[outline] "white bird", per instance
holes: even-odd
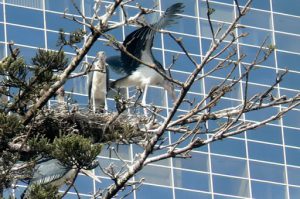
[[[107,105],[106,98],[108,87],[108,71],[106,67],[106,57],[104,52],[102,51],[101,51],[97,53],[95,62],[94,62],[92,67],[91,69],[93,70],[90,74],[88,78],[88,90],[89,104],[92,108],[94,112],[105,109],[106,111],[107,109]]]

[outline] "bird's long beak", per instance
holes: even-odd
[[[93,172],[89,170],[81,169],[80,171],[87,176],[91,177],[91,178],[100,183],[101,183],[101,181]]]

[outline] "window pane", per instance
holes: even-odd
[[[285,144],[288,145],[299,147],[300,147],[300,141],[299,143],[300,137],[300,130],[296,129],[288,128],[284,128]]]
[[[78,13],[72,4],[70,0],[45,0],[46,9],[49,10],[61,12],[63,13],[66,9],[67,11],[67,13],[75,14],[79,14]],[[82,11],[81,6],[81,0],[74,0],[75,3],[78,8]]]
[[[141,189],[140,189],[136,192],[137,198],[150,199],[156,198],[160,198],[171,199],[172,197],[172,189],[159,187],[155,186],[145,185],[143,185]]]
[[[275,28],[276,30],[291,33],[300,34],[299,23],[300,23],[300,19],[297,17],[288,16],[282,15],[274,14],[274,18]]]
[[[240,52],[243,54],[247,55],[243,60],[243,62],[250,63],[252,63],[255,59],[259,50],[259,48],[257,47],[253,47],[240,45]],[[261,65],[263,65],[273,67],[275,66],[275,62],[274,53],[273,53],[268,57],[269,58],[260,64]],[[264,53],[260,53],[260,55],[258,57],[259,60],[263,60],[264,55],[265,55]]]
[[[243,177],[247,177],[248,175],[247,168],[247,164],[246,160],[242,160],[233,158],[224,157],[212,155],[211,157],[212,165],[212,171],[215,173],[230,175]]]
[[[269,85],[275,82],[277,75],[275,68],[273,69],[258,66],[254,68],[250,71],[249,76],[249,82],[264,84]],[[243,67],[242,72],[245,72],[245,70]]]
[[[280,49],[281,50],[291,51],[298,52],[299,54],[300,50],[299,46],[300,44],[300,36],[290,35],[285,34],[281,33],[275,33],[276,41],[276,48]],[[286,42],[288,41],[293,41],[291,42]]]
[[[176,187],[190,189],[205,191],[209,191],[209,187],[210,183],[209,176],[208,174],[198,173],[189,171],[185,171],[176,169],[174,169],[174,184]]]
[[[58,14],[50,13],[46,12],[46,17],[47,23],[46,21],[47,27],[47,29],[58,31],[62,27],[65,32],[72,32],[83,28],[82,25],[79,24],[69,20],[62,18],[62,14]]]
[[[281,146],[270,145],[268,144],[264,144],[252,142],[248,142],[249,156],[249,158],[259,160],[268,161],[272,162],[283,163],[283,151]]]
[[[243,140],[239,140],[233,139],[228,138],[220,141],[214,142],[211,145],[211,152],[214,153],[228,155],[236,156],[241,157],[246,157],[245,147],[245,143]]]
[[[188,52],[199,55],[200,53],[200,49],[199,38],[197,37],[192,37],[184,35],[176,34],[174,33],[173,35],[177,38],[181,37],[185,47],[186,48]],[[169,36],[164,34],[164,41],[166,45],[165,46],[166,49],[173,50],[177,51],[182,52],[182,51],[178,44]]]
[[[141,178],[145,178],[146,180],[146,182],[155,184],[162,185],[171,186],[171,171],[169,168],[165,168],[156,166],[152,166],[151,165],[144,167],[136,176],[136,177],[139,181]]]
[[[270,24],[271,20],[270,13],[256,10],[251,9],[245,16],[241,18],[241,24],[258,27],[267,29],[271,29],[271,25]]]
[[[208,159],[208,155],[206,154],[192,152],[189,154],[193,157],[189,159],[175,158],[173,159],[173,163],[174,167],[190,169],[200,171],[208,171],[209,164]]]
[[[300,166],[300,149],[295,149],[286,147],[286,154],[287,164],[291,165]]]
[[[287,53],[283,52],[277,51],[277,55],[278,67],[282,68],[283,69],[287,68],[288,69],[293,70],[300,71],[299,63],[300,61],[300,55]]]
[[[283,0],[273,0],[273,10],[277,12],[280,12],[295,15],[300,15],[300,13],[299,0],[289,0],[288,2]]]
[[[300,111],[294,110],[290,110],[292,111],[287,112],[283,118],[283,124],[287,126],[300,128]]]
[[[209,7],[215,10],[211,15],[211,19],[214,20],[222,21],[226,22],[230,22],[232,21],[234,17],[233,6],[229,5],[218,4],[211,2],[210,1]],[[200,17],[207,19],[207,6],[206,1],[200,1],[199,3],[200,13]]]
[[[186,198],[189,199],[211,199],[211,194],[200,193],[198,192],[187,191],[183,190],[175,189],[175,195],[176,197],[174,198],[182,199]]]
[[[277,107],[272,107],[270,108],[262,109],[249,112],[245,114],[246,118],[246,119],[254,121],[262,121],[271,117],[277,114],[279,110],[278,109]],[[276,120],[272,122],[273,124],[278,124],[279,120]],[[254,86],[250,88],[258,87],[256,85],[252,85]]]
[[[249,181],[244,179],[239,179],[226,177],[220,176],[213,176],[213,180],[214,192],[231,195],[234,195],[244,197],[249,197]]]
[[[256,8],[267,10],[270,10],[270,3],[269,1],[256,0],[252,1],[251,6],[251,7]],[[246,4],[247,0],[240,0],[238,1],[240,6],[244,6]]]
[[[261,182],[251,181],[251,183],[253,194],[252,193],[253,198],[258,198],[264,199],[268,198],[273,199],[280,199],[287,198],[286,187],[287,186],[274,184],[265,183]]]
[[[291,89],[300,90],[299,80],[300,76],[300,73],[297,73],[289,72],[285,75],[284,79],[285,80],[280,83],[281,88],[282,87],[283,87]]]
[[[298,199],[300,194],[300,188],[296,187],[289,187],[289,191],[290,199]]]
[[[299,187],[300,183],[300,168],[288,167],[287,166],[288,176],[289,184],[298,185]]]
[[[43,4],[41,0],[6,0],[6,3],[15,4],[13,5],[18,5],[26,7],[38,8],[41,9],[43,8]],[[1,1],[2,3],[2,0]]]
[[[0,23],[0,41],[4,42],[5,41],[4,34],[4,25]]]
[[[167,26],[166,30],[177,32],[179,32],[194,35],[194,36],[198,35],[198,23],[197,19],[187,17],[183,17],[175,20],[179,23],[173,24],[171,25],[173,26]]]
[[[39,30],[32,29],[20,27],[13,26],[7,25],[8,39],[8,41],[13,41],[17,44],[20,44],[34,46],[44,48],[44,43],[45,45],[44,38],[44,32]]]
[[[159,2],[161,2],[162,11],[163,9],[164,11],[173,4],[176,3],[181,2],[179,3],[184,3],[185,6],[184,11],[185,12],[181,13],[185,15],[196,16],[196,1],[194,0],[183,0],[185,1],[179,0],[164,0]],[[147,5],[153,7],[154,3],[158,0],[154,0],[148,1],[149,0],[145,0],[140,2],[150,2],[153,4],[151,5],[149,4]]]
[[[275,182],[279,182],[284,183],[285,181],[285,173],[284,166],[270,164],[251,161],[250,162],[250,168],[251,178],[269,181]]]
[[[253,130],[248,131],[247,134],[247,138],[250,139],[267,142],[280,144],[282,143],[282,139],[281,128],[279,127],[268,125],[266,125]]]
[[[274,43],[272,33],[271,31],[262,30],[251,28],[247,28],[243,29],[239,29],[239,34],[245,33],[248,34],[246,37],[241,37],[238,41],[244,44],[247,44],[252,45],[261,46],[263,42],[267,39],[267,44],[271,44]]]
[[[43,15],[42,11],[29,9],[12,6],[6,6],[6,12],[7,22],[12,23],[24,25],[37,27],[42,28],[44,27],[43,19]]]
[[[0,11],[1,9],[0,16],[0,22],[3,22],[3,6],[4,5],[0,4]],[[1,0],[0,2],[2,2]]]

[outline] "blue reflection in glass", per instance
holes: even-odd
[[[0,4],[0,11],[1,9],[0,16],[0,22],[3,22],[3,6],[4,5]],[[2,2],[1,0],[0,2]]]
[[[214,69],[215,68],[222,63],[224,64],[220,66],[225,66],[222,68],[217,70],[212,73],[209,74],[212,76],[220,77],[225,78],[233,69],[232,75],[232,79],[235,79],[239,77],[239,67],[235,67],[234,69],[234,64],[227,62],[223,63],[224,61],[225,60],[221,60],[213,59],[213,60],[206,64],[204,68],[204,73],[208,73]]]
[[[260,182],[252,181],[251,182],[252,190],[252,194],[253,198],[260,199],[272,198],[273,199],[280,199],[287,198],[286,187],[287,186],[274,184]]]
[[[178,58],[172,67],[173,70],[178,70],[186,72],[190,72],[194,70],[196,68],[191,62],[186,55],[182,54],[175,53],[171,52],[164,51],[165,55],[165,62],[167,67],[171,65],[173,62],[173,56],[175,59],[178,55]],[[197,56],[192,56],[197,63],[200,63],[200,56],[196,57]]]
[[[245,179],[241,179],[233,178],[222,176],[218,176],[214,175],[213,178],[213,180],[214,192],[231,195],[234,195],[244,197],[249,197],[249,181]]]
[[[297,73],[289,72],[285,75],[284,79],[285,80],[280,83],[281,88],[282,87],[283,87],[291,89],[300,90],[299,80],[300,76],[300,73]]]
[[[45,5],[47,10],[57,11],[60,12],[64,13],[65,10],[67,10],[67,13],[76,14],[78,14],[77,10],[75,8],[72,3],[72,1],[68,0],[45,0]],[[80,10],[82,13],[82,9],[81,0],[74,0],[74,1],[76,5]]]
[[[251,178],[256,179],[270,181],[274,182],[285,183],[285,170],[284,166],[271,164],[264,163],[258,162],[250,161],[250,170]]]
[[[288,167],[287,168],[288,176],[288,180],[289,184],[298,185],[299,187],[300,183],[300,168]]]
[[[272,32],[270,31],[262,30],[252,28],[248,28],[244,29],[239,29],[239,34],[249,34],[245,37],[241,37],[238,41],[244,44],[247,44],[252,45],[261,46],[263,42],[267,39],[267,43],[274,43],[273,38]]]
[[[173,161],[173,166],[178,168],[182,168],[194,170],[199,171],[208,171],[209,164],[208,159],[208,155],[203,153],[200,153],[192,152],[189,154],[193,157],[189,159],[176,158],[172,159]]]
[[[246,46],[240,45],[240,52],[241,54],[245,54],[246,56],[243,60],[243,62],[252,63],[255,59],[259,50],[259,48],[255,47]],[[262,65],[273,67],[275,66],[275,62],[274,53],[273,53],[263,62],[259,64]],[[258,60],[261,61],[262,61],[265,55],[264,53],[260,53],[259,57],[258,55]],[[271,43],[267,43],[268,46]]]
[[[172,189],[168,188],[159,187],[157,186],[143,185],[141,189],[138,189],[138,191],[136,193],[137,198],[149,199],[158,198],[170,199],[173,198],[172,195]]]
[[[300,166],[300,149],[297,149],[286,147],[286,156],[287,164],[291,165]]]
[[[88,17],[92,17],[94,15],[94,11],[93,6],[94,8],[94,0],[84,0],[85,15]],[[111,21],[120,22],[122,18],[122,13],[120,9],[117,9],[115,13],[112,16],[110,20]],[[108,6],[112,3],[105,1],[107,2],[102,2],[101,5],[100,9],[98,13],[100,15],[101,15],[105,14],[107,6]]]
[[[149,165],[145,167],[136,175],[136,179],[141,180],[139,179],[145,178],[146,180],[146,182],[160,185],[171,186],[171,169],[157,166],[156,166]]]
[[[299,49],[300,43],[300,36],[293,35],[289,35],[282,33],[275,33],[276,41],[276,46],[277,48],[282,50],[289,51],[300,52],[300,47]],[[288,41],[293,41],[291,42],[286,42]]]
[[[188,34],[194,35],[198,35],[198,23],[197,19],[187,17],[183,17],[181,18],[176,20],[177,22],[176,24],[172,24],[172,25],[167,27],[166,30],[177,32]]]
[[[1,22],[0,24],[0,41],[4,41],[3,42],[5,41],[4,34],[4,26]]]
[[[200,55],[200,47],[199,38],[197,37],[189,37],[184,35],[176,34],[174,32],[173,36],[174,36],[177,38],[182,38],[182,41],[184,46],[189,53],[194,53],[192,54]],[[182,51],[178,44],[168,35],[166,35],[164,34],[165,49],[173,50],[177,51],[182,52]]]
[[[289,0],[288,2],[283,0],[273,0],[273,11],[285,13],[295,15],[300,15],[299,2],[298,0]]]
[[[300,71],[299,62],[300,64],[300,55],[294,54],[283,52],[277,51],[277,57],[278,67],[283,69],[287,69],[285,68],[292,70]]]
[[[174,169],[174,185],[177,187],[191,189],[199,190],[204,191],[209,191],[210,180],[209,179],[209,175],[207,174],[198,173],[189,171],[185,171],[176,169]]]
[[[290,110],[292,111],[287,112],[283,118],[283,124],[287,126],[300,128],[300,111],[294,110]]]
[[[185,198],[192,199],[211,199],[211,194],[207,194],[198,192],[187,191],[178,189],[175,189],[175,195],[177,199],[181,199]]]
[[[182,135],[178,133],[172,133],[171,136],[172,142],[176,142]],[[193,150],[197,151],[206,152],[208,151],[208,145],[204,145],[204,146],[199,147],[201,148],[197,148],[193,149]],[[187,145],[185,144],[187,144],[191,141],[192,137],[191,135],[190,137],[178,145],[178,147],[182,147]],[[200,135],[197,137],[201,138],[206,139],[206,135]],[[192,129],[192,126],[191,127]]]
[[[289,195],[290,197],[288,198],[293,199],[298,199],[300,194],[300,188],[296,187],[294,187],[290,186],[289,189]]]
[[[164,11],[173,4],[176,3],[184,3],[184,7],[185,6],[183,14],[185,15],[196,16],[196,1],[194,0],[183,0],[185,1],[179,0],[164,0],[159,2],[161,2],[161,7],[163,11]],[[150,1],[148,2],[152,2],[156,0],[152,0]],[[142,0],[144,1],[148,1],[149,0]],[[152,7],[154,5],[153,3]]]
[[[267,90],[268,90],[270,86],[266,85],[257,85],[253,84],[250,82],[249,81],[248,88],[248,98],[252,97],[258,93],[263,93]],[[275,97],[279,95],[278,94],[277,89],[275,89],[269,93]],[[245,83],[243,83],[243,88],[245,88]]]
[[[61,16],[64,16],[61,14],[57,14],[46,12],[46,19],[47,29],[58,31],[61,27],[65,32],[72,32],[79,29],[83,29],[82,25],[79,24],[69,20],[65,19]]]
[[[237,159],[233,158],[219,156],[213,155],[211,156],[212,166],[212,172],[222,174],[235,176],[246,177],[248,176],[246,160]]]
[[[283,163],[284,162],[283,157],[283,148],[280,146],[278,146],[266,144],[257,143],[249,141],[248,143],[249,157],[251,159],[261,160],[266,161],[281,163]]]
[[[270,3],[269,1],[255,0],[251,2],[251,7],[261,9],[268,10],[269,12],[270,8]],[[240,0],[238,1],[240,6],[244,6],[246,4],[247,0]]]
[[[277,73],[275,69],[266,68],[257,66],[252,69],[249,74],[249,82],[264,84],[268,85],[272,84],[276,81]],[[245,71],[244,67],[243,69],[242,67],[242,73],[246,72]]]
[[[230,22],[232,21],[234,17],[234,13],[233,6],[231,5],[218,4],[216,3],[210,2],[209,7],[215,10],[210,16],[212,20],[216,20],[226,22]],[[207,19],[207,6],[206,1],[199,1],[199,7],[200,17]]]
[[[286,16],[284,15],[274,14],[275,31],[276,30],[291,33],[300,34],[299,25],[300,22],[299,17]]]
[[[270,117],[271,117],[277,114],[278,112],[278,108],[276,107],[270,107],[272,108],[268,108],[259,110],[252,111],[245,114],[246,118],[246,119],[254,121],[261,121],[269,118]],[[275,120],[270,123],[274,124],[278,124],[279,122],[279,120]]]
[[[245,141],[244,140],[240,140],[232,139],[228,138],[220,141],[213,142],[211,145],[211,152],[214,153],[228,155],[240,157],[246,157],[245,145]]]
[[[15,46],[20,49],[21,55],[23,57],[27,64],[31,64],[32,60],[32,58],[36,55],[37,51],[37,49],[33,48],[22,47],[17,45]]]
[[[253,26],[267,29],[271,29],[271,18],[270,13],[256,10],[251,9],[246,15],[241,18],[240,22],[245,25]]]
[[[293,146],[300,147],[300,141],[299,143],[300,137],[300,130],[296,129],[288,128],[284,128],[284,130],[285,144],[288,145]]]
[[[281,128],[279,127],[268,125],[266,125],[253,130],[248,131],[247,134],[247,138],[250,139],[267,142],[280,144],[282,143],[282,139]]]
[[[7,25],[8,40],[11,41],[11,40],[18,44],[20,44],[34,46],[42,48],[44,48],[45,41],[44,40],[44,32],[39,30],[32,29]]]
[[[93,182],[92,178],[89,177],[85,175],[80,174],[76,179],[75,184],[75,186],[78,191],[78,192],[87,194],[88,193],[93,193]],[[74,188],[73,190],[70,190],[74,192]]]
[[[38,10],[28,9],[19,7],[11,6],[6,6],[6,16],[7,22],[12,23],[24,25],[37,27],[42,28],[44,27],[43,16],[43,12]]]
[[[205,55],[210,49],[210,48],[212,41],[211,39],[202,38],[201,40],[202,42],[202,48],[203,52],[201,52]],[[219,46],[214,52],[214,53],[211,54],[214,55],[218,54],[218,53],[223,51],[224,47],[225,47],[229,44],[226,42],[222,42]],[[218,56],[218,58],[223,59],[224,59],[228,58],[229,54],[233,52],[229,49],[228,49]],[[237,59],[237,55],[234,55],[230,58],[233,60]],[[235,44],[232,44],[231,47],[232,48],[234,49],[236,46]]]

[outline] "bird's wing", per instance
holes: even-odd
[[[60,161],[56,159],[45,159],[47,160],[42,160],[38,162],[34,169],[34,173],[32,179],[30,180],[30,184],[46,184],[61,178],[69,171],[72,169],[72,168],[62,165]]]
[[[182,3],[177,3],[172,5],[171,5],[159,19],[158,21],[150,25],[156,30],[159,30],[168,26],[176,23],[176,19],[180,18],[181,17],[175,14],[179,14],[183,12],[184,4]]]
[[[141,60],[143,53],[147,53],[149,55],[153,57],[151,49],[153,45],[154,36],[157,31],[171,24],[175,23],[175,21],[178,17],[176,14],[183,12],[184,5],[181,3],[176,3],[169,7],[163,15],[159,18],[157,22],[154,23],[149,26],[145,26],[138,29],[129,34],[125,39],[123,43],[129,53],[130,53],[137,58]],[[121,61],[122,67],[127,74],[131,74],[138,67],[140,63],[132,58],[124,52],[121,52]],[[147,61],[146,59],[142,61]]]
[[[118,74],[123,74],[123,75],[127,74],[123,67],[122,68],[121,56],[117,55],[115,56],[113,56],[107,57],[106,62],[108,65],[110,69],[111,69]]]

